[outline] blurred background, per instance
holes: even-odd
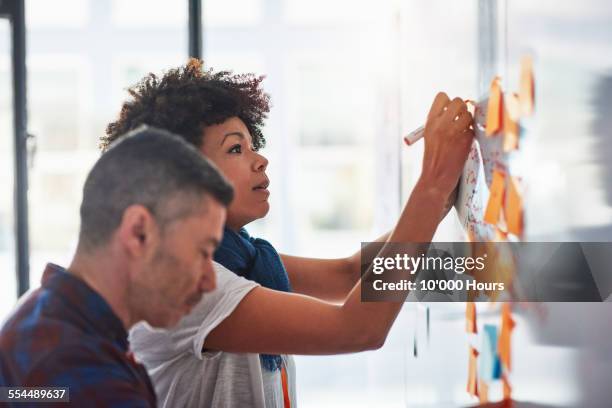
[[[517,89],[520,57],[527,53],[534,57],[536,84],[536,116],[524,156],[528,167],[527,240],[569,241],[573,240],[612,241],[612,3],[606,0],[571,2],[512,0],[396,0],[202,0],[200,13],[203,60],[209,68],[266,74],[264,85],[274,104],[265,127],[272,195],[270,215],[249,227],[252,234],[267,238],[282,252],[304,256],[344,257],[358,250],[360,242],[372,240],[392,227],[421,170],[422,143],[406,148],[400,136],[422,124],[436,93],[442,90],[453,96],[477,99],[488,86],[487,72],[502,75],[505,87]],[[158,73],[186,62],[189,54],[189,1],[151,0],[25,0],[28,132],[34,136],[27,144],[27,191],[29,287],[37,287],[46,262],[67,265],[74,251],[79,227],[78,208],[85,175],[99,155],[98,141],[128,95],[125,89],[150,72]],[[433,305],[430,336],[424,331],[424,305],[406,304],[384,348],[375,352],[335,357],[297,357],[298,400],[302,407],[463,406],[475,403],[466,393],[468,340],[464,331],[464,304]],[[610,406],[610,390],[603,384],[612,372],[611,352],[601,342],[612,334],[612,311],[607,304],[550,305],[548,322],[534,321],[530,314],[519,315],[513,341],[515,366],[512,378],[515,399],[556,406]],[[14,307],[18,294],[16,248],[15,159],[10,19],[0,19],[0,320]],[[541,336],[531,328],[548,324],[554,328],[569,320],[582,322],[579,339],[569,333]],[[438,229],[436,239],[450,241],[465,239],[453,210]],[[482,321],[498,322],[497,307],[479,303]],[[501,388],[491,387],[492,400],[501,398]],[[412,353],[415,337],[420,347],[417,357]]]

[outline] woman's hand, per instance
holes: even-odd
[[[437,192],[447,200],[457,185],[460,176],[474,137],[474,131],[472,127],[473,118],[467,107],[466,103],[460,98],[456,98],[451,101],[445,93],[441,92],[436,97],[431,107],[425,128],[425,144],[422,173],[418,184],[427,190]]]

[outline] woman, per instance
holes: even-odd
[[[362,351],[381,347],[402,303],[361,303],[360,298],[360,251],[346,259],[310,259],[278,254],[268,242],[250,237],[244,227],[268,213],[269,182],[266,172],[268,161],[257,151],[266,143],[261,128],[269,110],[269,98],[260,87],[263,77],[202,70],[201,61],[191,60],[186,66],[168,71],[160,79],[151,73],[129,90],[133,99],[124,103],[118,120],[108,125],[107,135],[102,141],[103,148],[130,129],[146,124],[166,129],[183,137],[195,146],[219,168],[235,187],[235,197],[229,208],[223,241],[214,255],[221,285],[216,298],[209,297],[171,332],[159,332],[143,325],[132,332],[131,339],[136,354],[149,370],[163,405],[286,406],[295,405],[294,370],[290,354],[334,354]],[[449,100],[445,93],[439,93],[432,106],[425,129],[425,148],[422,174],[394,230],[378,240],[393,242],[430,242],[438,224],[448,209],[446,204],[458,180],[473,138],[472,117],[461,99]],[[262,286],[248,286],[241,280],[236,291],[225,274],[225,268]]]

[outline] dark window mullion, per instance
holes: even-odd
[[[27,140],[26,78],[26,66],[25,59],[26,53],[24,0],[5,0],[0,2],[0,17],[8,18],[11,29],[11,61],[13,92],[14,167],[14,203],[16,244],[15,248],[17,283],[17,295],[20,296],[29,289],[29,248],[28,225],[28,202],[27,193],[28,189]]]
[[[202,45],[202,38],[203,34],[202,29],[202,0],[188,0],[188,34],[189,36],[188,41],[189,47],[188,49],[189,57],[192,57],[201,59],[203,54]]]

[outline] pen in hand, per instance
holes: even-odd
[[[419,140],[424,136],[425,125],[423,125],[414,130],[407,135],[403,138],[405,144],[409,146],[415,143]],[[464,101],[475,110],[475,109],[477,105],[474,101],[468,99],[468,100]],[[470,113],[474,114],[474,112]]]

